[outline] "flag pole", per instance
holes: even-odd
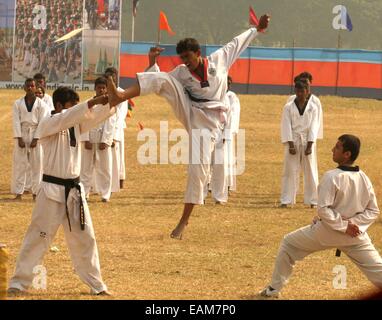
[[[338,95],[338,91],[339,77],[340,57],[341,39],[341,30],[338,31],[337,48],[337,64],[336,77],[335,94],[336,95]]]
[[[161,30],[159,26],[158,27],[158,31],[157,44],[159,47],[161,40]]]
[[[293,93],[294,83],[295,64],[295,42],[296,44],[295,38],[293,38],[292,47],[292,65],[291,82],[291,88],[290,92],[291,94]]]
[[[135,18],[133,10],[132,11],[132,32],[131,41],[134,42],[135,38]]]

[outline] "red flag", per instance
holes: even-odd
[[[169,24],[166,16],[164,12],[160,11],[159,22],[159,30],[166,30],[169,34],[170,35],[175,35],[175,34],[172,30]]]
[[[100,17],[100,15],[105,13],[105,5],[104,0],[97,0],[98,6],[97,11],[97,13]]]
[[[252,25],[253,25],[257,27],[259,23],[259,21],[253,8],[250,5],[249,10],[249,24]]]
[[[136,17],[137,13],[137,9],[139,0],[133,0],[133,16]]]

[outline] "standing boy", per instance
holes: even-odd
[[[38,186],[41,180],[42,170],[42,151],[39,139],[36,135],[36,129],[44,117],[48,116],[50,111],[47,105],[41,99],[37,98],[35,94],[37,87],[34,79],[29,78],[25,80],[24,88],[26,95],[14,103],[13,110],[13,133],[15,143],[13,157],[13,168],[11,188],[11,192],[16,195],[15,199],[20,200],[25,190],[27,176],[31,178],[31,189],[34,199],[36,196]]]
[[[109,295],[107,288],[102,280],[97,246],[91,218],[85,197],[84,190],[79,178],[81,163],[81,152],[79,140],[81,134],[88,131],[95,126],[109,117],[115,110],[107,104],[107,97],[103,96],[92,99],[84,103],[77,104],[79,100],[78,94],[72,89],[65,87],[60,87],[52,94],[56,113],[41,122],[36,133],[42,144],[44,153],[44,174],[37,196],[37,200],[32,215],[32,220],[26,234],[17,260],[15,272],[10,282],[9,294],[18,294],[27,290],[30,286],[34,277],[33,270],[35,266],[40,265],[60,225],[63,225],[67,243],[75,270],[83,282],[91,288],[91,293],[99,295]]]
[[[317,137],[319,130],[319,112],[315,105],[310,100],[308,85],[307,81],[298,81],[295,85],[296,99],[286,104],[283,111],[281,123],[281,142],[285,145],[284,158],[284,166],[282,180],[281,203],[280,207],[284,207],[295,204],[299,183],[299,179],[301,168],[304,173],[304,203],[314,208],[317,204],[318,169],[317,167],[316,144]]]

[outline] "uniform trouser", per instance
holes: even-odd
[[[155,93],[165,98],[170,105],[177,119],[182,123],[192,140],[191,144],[190,154],[192,158],[205,158],[201,161],[197,162],[190,160],[191,161],[188,167],[188,172],[187,187],[184,200],[185,203],[199,204],[203,204],[204,200],[204,189],[208,176],[211,158],[211,154],[214,148],[215,141],[212,137],[210,147],[207,151],[201,153],[199,148],[194,146],[194,140],[198,138],[193,134],[193,130],[206,131],[211,133],[217,131],[221,125],[219,112],[210,111],[210,115],[216,112],[215,118],[211,117],[207,119],[205,110],[195,107],[182,86],[179,82],[168,74],[163,72],[147,72],[143,73],[138,73],[137,76],[141,91],[141,95],[145,95],[151,93]]]
[[[292,273],[296,261],[301,260],[311,253],[337,247],[349,257],[374,285],[382,289],[382,258],[369,239],[359,244],[347,246],[329,246],[321,244],[314,231],[313,226],[306,226],[291,233],[285,236],[281,244],[276,260],[271,283],[271,287],[279,291],[287,282]]]
[[[235,141],[233,136],[232,139],[227,139],[226,142],[226,149],[227,169],[227,183],[230,190],[231,191],[235,191],[236,189],[236,163],[235,158],[236,160],[235,153]]]
[[[223,202],[227,202],[228,198],[227,172],[226,145],[221,140],[220,142],[216,143],[215,147],[211,153],[211,157],[210,174],[208,175],[204,190],[204,198],[206,198],[208,193],[208,182],[211,192],[212,196],[215,201]]]
[[[103,150],[99,150],[99,144],[93,144],[93,149],[89,150],[85,149],[83,144],[82,147],[81,170],[81,174],[80,178],[82,183],[84,186],[86,196],[88,196],[94,181],[95,185],[95,190],[100,194],[102,198],[109,199],[111,195],[112,171],[112,152],[110,147],[108,146]]]
[[[121,153],[120,148],[121,150],[121,142],[119,141],[115,141],[114,147],[111,148],[112,158],[112,174],[111,181],[112,179],[111,190],[113,192],[119,192],[120,190],[120,177],[121,157]]]
[[[42,149],[40,144],[38,142],[36,148],[30,148],[27,146],[24,148],[19,148],[17,139],[15,139],[15,143],[14,147],[13,158],[12,177],[11,192],[15,194],[23,194],[25,189],[26,181],[28,174],[31,178],[31,190],[33,194],[37,193],[38,186],[41,181],[42,175]],[[28,145],[30,144],[26,142]]]
[[[68,206],[71,225],[71,231],[70,231],[65,209],[65,203],[56,202],[46,196],[44,190],[40,189],[37,196],[37,200],[32,215],[32,220],[24,238],[16,264],[15,272],[10,281],[10,287],[22,290],[26,290],[31,286],[34,276],[33,269],[37,266],[41,265],[43,258],[55,236],[60,225],[63,225],[66,240],[75,271],[83,282],[88,285],[93,293],[98,293],[107,289],[102,280],[97,246],[91,218],[86,201],[84,199],[85,217],[86,226],[83,232],[80,227],[79,206],[79,198],[76,194],[77,190],[72,188],[68,198]]]
[[[119,178],[120,180],[124,180],[126,179],[126,175],[125,158],[125,144],[124,131],[120,142],[120,149],[119,147],[120,153],[120,167]]]
[[[295,143],[296,152],[295,156],[290,154],[288,145],[285,146],[284,166],[282,180],[281,203],[284,204],[296,204],[296,196],[298,192],[300,172],[303,170],[304,178],[304,203],[310,205],[317,205],[318,193],[317,195],[318,179],[317,159],[316,152],[316,145],[313,143],[311,155],[306,156],[305,154],[306,144],[299,143]]]

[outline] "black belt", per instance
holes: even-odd
[[[212,100],[204,99],[200,99],[193,96],[192,95],[186,88],[185,91],[188,95],[190,99],[191,100],[195,102],[209,102]]]
[[[71,226],[68,209],[67,205],[67,201],[69,193],[71,189],[76,188],[80,193],[80,222],[81,230],[85,230],[85,215],[83,201],[81,195],[81,185],[79,184],[80,180],[80,178],[78,177],[74,179],[64,179],[52,176],[46,175],[44,173],[42,180],[42,181],[58,185],[64,186],[65,188],[65,203],[66,213],[68,221],[70,232],[71,230]]]

